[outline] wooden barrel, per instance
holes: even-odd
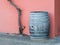
[[[50,25],[49,20],[48,12],[42,11],[32,11],[30,14],[29,29],[30,33],[30,37],[33,38],[48,38]]]

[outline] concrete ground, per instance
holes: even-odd
[[[59,40],[60,42],[60,37],[57,37],[53,39],[30,39],[30,37],[26,36],[18,35],[8,34],[0,33],[0,45],[60,45],[60,44]]]

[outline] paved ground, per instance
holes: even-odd
[[[60,45],[60,41],[59,43],[60,39],[60,37],[58,37],[54,39],[35,39],[33,40],[28,37],[28,36],[16,35],[12,35],[0,33],[0,45]]]

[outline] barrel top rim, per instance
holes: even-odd
[[[29,13],[48,13],[48,11],[32,11]]]

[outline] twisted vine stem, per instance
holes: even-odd
[[[18,22],[19,30],[19,34],[23,34],[23,29],[24,31],[25,27],[24,25],[23,27],[20,21],[21,11],[21,9],[16,6],[12,1],[13,0],[7,0],[11,3],[10,4],[14,6],[18,12]]]

